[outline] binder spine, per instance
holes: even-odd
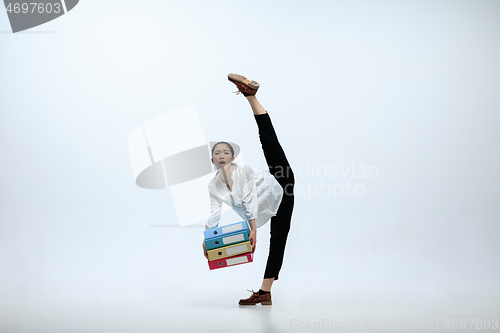
[[[249,233],[248,225],[246,221],[243,221],[232,224],[212,229],[206,230],[204,232],[204,237],[205,239],[209,239],[215,237],[223,236],[240,231],[247,230]]]
[[[216,260],[210,261],[208,262],[209,266],[209,269],[212,270],[227,267],[253,262],[253,253],[249,252],[251,253],[245,253],[245,254]]]
[[[228,257],[248,252],[251,252],[252,248],[249,240],[244,242],[227,246],[220,248],[207,251],[209,261],[210,260],[214,260]]]
[[[218,248],[250,240],[249,239],[249,234],[247,230],[234,233],[223,236],[211,238],[205,240],[205,247],[207,251],[209,250]]]

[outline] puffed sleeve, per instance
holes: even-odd
[[[220,217],[222,204],[222,201],[219,201],[216,196],[213,195],[209,188],[210,199],[211,213],[206,223],[205,230],[212,229],[217,227],[220,221]]]
[[[245,165],[245,179],[242,188],[242,203],[245,209],[245,214],[248,220],[249,221],[258,217],[258,201],[253,169],[249,165]]]

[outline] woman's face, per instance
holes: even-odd
[[[216,167],[218,169],[227,165],[234,161],[235,158],[232,155],[230,148],[227,144],[223,144],[221,143],[216,146],[213,153],[212,162]]]

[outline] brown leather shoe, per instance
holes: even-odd
[[[244,96],[255,96],[260,85],[255,81],[248,80],[248,79],[243,76],[236,74],[231,74],[233,73],[229,74],[228,75],[228,79],[232,82],[237,86],[238,90],[235,94],[243,93]]]
[[[249,298],[245,299],[240,299],[239,304],[240,305],[256,305],[257,303],[261,303],[261,305],[272,305],[271,294],[272,293],[270,293],[263,295],[259,295],[259,292],[256,292],[252,290],[248,292],[252,292],[252,294]]]

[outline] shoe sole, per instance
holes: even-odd
[[[239,303],[239,305],[255,305],[260,303],[262,305],[272,305],[272,301],[262,301],[264,302],[250,303],[242,303],[244,304]]]
[[[241,75],[235,74],[228,74],[228,79],[233,82],[237,82],[245,85],[252,89],[257,90],[260,86],[260,84],[258,82],[254,81],[252,81]]]

